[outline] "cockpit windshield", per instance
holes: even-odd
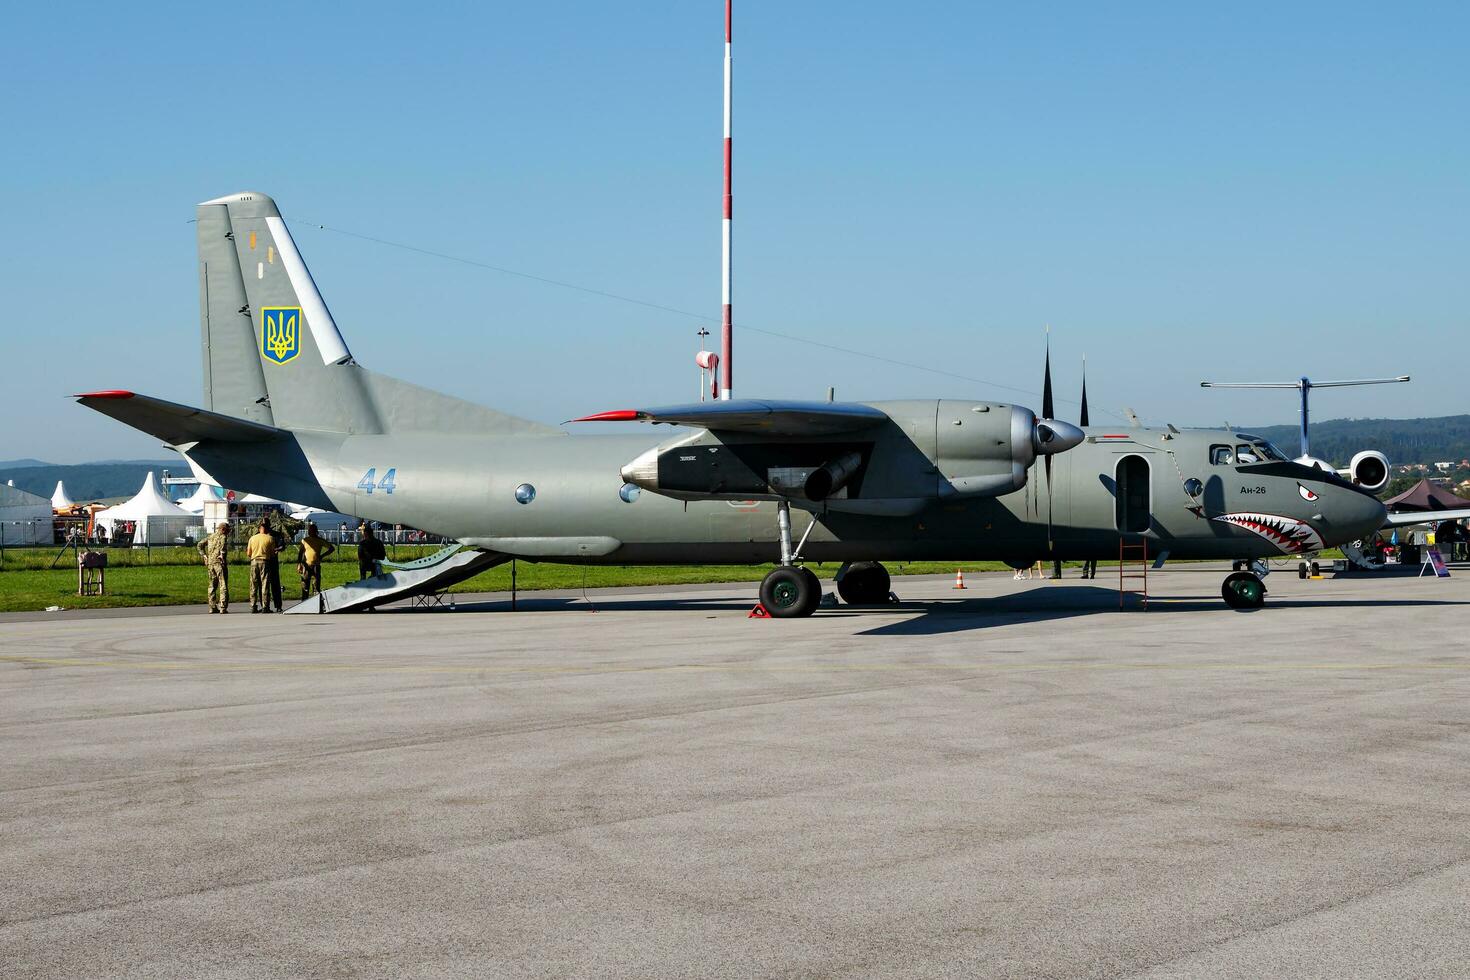
[[[1233,465],[1258,463],[1268,461],[1286,461],[1287,457],[1281,451],[1265,440],[1252,437],[1252,441],[1239,443],[1232,448],[1230,445],[1215,445],[1210,447],[1210,462],[1216,465]]]

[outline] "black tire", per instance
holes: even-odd
[[[1319,561],[1312,561],[1309,568],[1311,576],[1315,577],[1321,575],[1321,569]]]
[[[1306,579],[1308,576],[1308,566],[1306,562],[1300,562],[1298,568],[1298,574],[1300,579]]]
[[[886,603],[889,595],[891,583],[890,575],[882,564],[877,562],[856,562],[849,566],[842,578],[837,584],[837,589],[842,600],[849,605],[874,605]]]
[[[1264,604],[1266,592],[1265,584],[1255,574],[1248,572],[1235,572],[1228,576],[1222,584],[1221,594],[1227,605],[1234,609],[1243,610],[1258,609]]]
[[[820,584],[814,573],[802,568],[783,566],[772,570],[763,580],[760,587],[760,602],[773,618],[794,618],[808,616],[814,612],[820,599]]]

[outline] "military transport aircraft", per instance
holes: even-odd
[[[585,436],[502,413],[371,372],[356,362],[315,285],[273,200],[260,193],[240,193],[197,206],[205,405],[199,409],[117,389],[78,395],[79,402],[162,440],[185,456],[201,481],[383,522],[400,523],[452,537],[474,558],[457,569],[459,579],[509,559],[596,564],[778,562],[759,589],[762,603],[774,617],[810,615],[822,589],[803,561],[841,562],[838,593],[852,604],[885,601],[889,584],[882,560],[964,560],[990,556],[1022,567],[1040,559],[1117,559],[1121,540],[1147,542],[1150,554],[1185,559],[1295,554],[1362,538],[1383,524],[1383,504],[1337,475],[1293,462],[1265,441],[1240,432],[1076,426],[1052,417],[1049,370],[1040,419],[1028,408],[985,400],[935,399],[862,403],[738,400],[604,412],[584,418],[685,426],[657,444],[638,434]],[[1244,570],[1227,577],[1221,594],[1233,607],[1259,607],[1266,591],[1259,577]],[[423,572],[415,589],[439,589],[451,578]],[[382,600],[409,594],[384,588]]]

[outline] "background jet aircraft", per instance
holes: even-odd
[[[1000,558],[1020,567],[1040,559],[1118,558],[1120,540],[1147,542],[1149,553],[1184,558],[1264,557],[1315,550],[1360,538],[1383,524],[1383,505],[1336,475],[1292,462],[1264,441],[1242,433],[1081,427],[1053,419],[1048,375],[1041,419],[1027,408],[985,400],[937,399],[863,403],[736,401],[609,412],[587,417],[689,426],[656,446],[640,435],[577,436],[371,372],[355,362],[271,198],[248,192],[207,201],[197,207],[205,406],[194,408],[115,389],[77,396],[81,403],[161,439],[183,454],[204,482],[446,535],[474,550],[474,559],[414,580],[426,592],[510,558],[601,564],[779,562],[760,587],[762,601],[775,616],[810,615],[820,599],[820,584],[802,561],[843,562],[838,591],[850,602],[883,602],[889,590],[881,560]],[[1221,593],[1233,606],[1259,606],[1265,590],[1257,576],[1242,571],[1227,578]],[[405,597],[387,578],[358,587],[373,592],[358,605]]]

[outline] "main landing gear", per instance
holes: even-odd
[[[779,500],[777,514],[781,553],[779,566],[766,575],[760,586],[760,602],[766,613],[775,618],[792,618],[810,616],[822,601],[821,583],[813,572],[796,564],[800,559],[800,551],[816,522],[814,517],[799,543],[793,548],[789,500]]]
[[[871,561],[848,563],[839,572],[836,579],[837,589],[842,600],[849,605],[876,605],[888,603],[890,596],[890,575],[882,563]]]

